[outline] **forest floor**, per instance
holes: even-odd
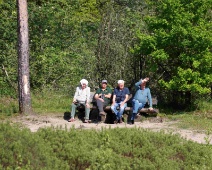
[[[163,118],[155,118],[147,119],[143,121],[136,122],[134,123],[136,124],[132,125],[125,123],[119,124],[93,123],[84,123],[80,120],[77,119],[76,121],[72,122],[68,122],[66,117],[63,115],[59,114],[55,114],[51,113],[53,114],[43,115],[37,115],[35,114],[33,115],[17,116],[10,118],[10,122],[13,123],[18,123],[28,128],[33,132],[35,132],[39,130],[37,129],[48,127],[58,127],[63,129],[65,128],[69,129],[75,127],[73,128],[82,129],[95,129],[99,130],[103,128],[117,128],[115,127],[124,128],[124,127],[131,128],[135,127],[140,128],[142,128],[157,132],[162,131],[166,132],[167,133],[178,134],[183,138],[199,143],[204,143],[202,144],[208,143],[212,144],[212,134],[207,134],[207,132],[198,130],[190,129],[183,129],[178,127],[177,124],[179,120],[176,121],[170,120]]]

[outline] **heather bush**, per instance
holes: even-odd
[[[212,159],[212,150],[211,145],[198,144],[181,138],[177,135],[170,134],[166,134],[163,132],[153,132],[137,128],[118,128],[112,129],[90,130],[77,129],[73,128],[63,130],[59,128],[51,128],[41,129],[35,133],[30,132],[29,130],[16,125],[12,126],[8,124],[0,124],[0,142],[1,146],[0,153],[0,159],[1,169],[74,169],[100,170],[109,169],[193,169],[212,169],[212,163],[210,160]]]

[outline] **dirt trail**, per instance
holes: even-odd
[[[162,130],[168,133],[178,134],[182,137],[188,140],[191,140],[200,143],[206,143],[207,140],[211,145],[212,143],[212,135],[207,135],[196,130],[180,129],[175,126],[176,122],[177,121],[164,121],[160,122],[147,120],[142,122],[135,122],[135,124],[134,125],[130,125],[125,123],[119,124],[91,123],[85,124],[84,122],[83,124],[81,120],[75,120],[77,121],[71,123],[64,119],[63,115],[57,115],[59,114],[55,115],[47,115],[49,116],[39,115],[19,116],[11,119],[12,123],[20,123],[31,130],[32,132],[36,132],[38,129],[52,126],[55,127],[59,127],[63,128],[67,127],[68,129],[73,127],[81,129],[100,129],[103,127],[108,128],[125,127],[130,128],[135,127],[139,127],[151,130],[156,132]]]

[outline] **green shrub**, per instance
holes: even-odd
[[[10,116],[15,113],[18,113],[18,100],[10,97],[1,97],[0,100],[0,118],[4,118],[6,116]]]
[[[1,145],[0,158],[0,164],[2,169],[48,169],[52,168],[53,169],[57,169],[61,168],[63,169],[67,167],[68,166],[61,161],[62,160],[57,159],[56,155],[52,150],[51,146],[46,145],[45,141],[41,139],[38,135],[34,134],[27,129],[24,128],[20,129],[20,127],[16,125],[17,126],[11,126],[8,124],[0,124],[0,141]]]
[[[74,169],[100,170],[109,169],[181,169],[211,169],[212,165],[211,161],[212,157],[212,150],[211,145],[203,145],[182,139],[178,135],[166,134],[162,132],[157,133],[137,128],[127,128],[103,129],[99,131],[93,130],[74,129],[74,128],[62,130],[59,128],[50,128],[42,129],[35,133],[31,132],[27,129],[7,124],[0,124],[0,161],[1,169]]]

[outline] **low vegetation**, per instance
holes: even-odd
[[[53,129],[55,128],[42,129],[35,133],[30,132],[28,129],[22,128],[18,125],[0,124],[0,142],[1,146],[0,153],[0,169],[82,169],[135,169],[212,169],[212,163],[210,160],[212,159],[212,152],[211,145],[203,145],[188,141],[185,140],[176,135],[166,134],[162,132],[157,133],[135,128],[131,129],[126,128],[122,129],[118,128],[114,129],[102,129],[101,131],[91,130],[82,130],[73,128],[69,130],[60,130],[60,128]]]

